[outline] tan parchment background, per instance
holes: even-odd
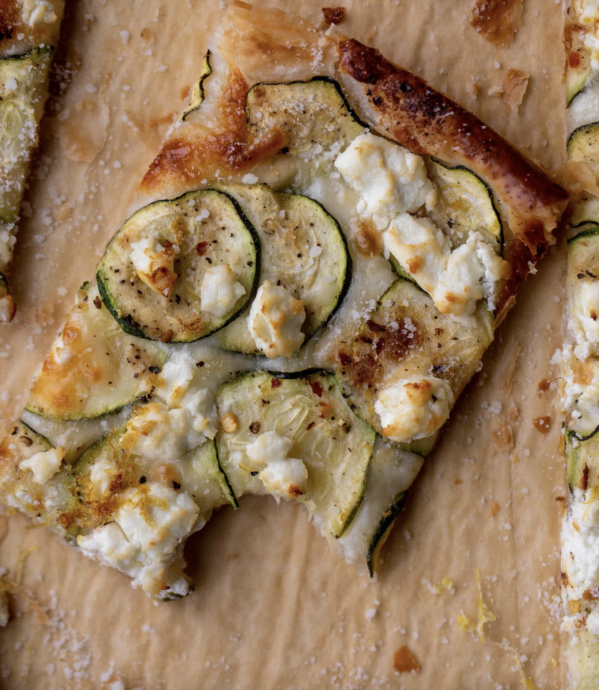
[[[224,508],[185,549],[198,591],[184,601],[157,606],[130,587],[126,577],[96,565],[20,517],[0,518],[0,564],[13,572],[20,549],[38,546],[25,562],[23,582],[47,610],[49,618],[24,612],[0,633],[0,688],[115,688],[171,689],[308,690],[319,688],[403,688],[407,690],[495,690],[521,687],[513,656],[458,629],[460,611],[476,618],[476,568],[480,569],[486,599],[499,618],[487,627],[490,640],[505,640],[519,650],[525,669],[540,689],[565,688],[559,629],[559,519],[565,484],[558,415],[552,408],[553,393],[537,396],[537,383],[557,375],[549,360],[560,342],[563,251],[553,251],[527,286],[484,361],[484,385],[471,386],[455,410],[444,437],[417,482],[402,520],[391,536],[377,580],[372,583],[330,553],[297,505],[275,505],[272,499],[243,499],[240,514]],[[50,112],[42,127],[42,146],[28,196],[12,279],[19,305],[18,321],[0,331],[0,428],[18,414],[34,370],[48,348],[78,285],[89,276],[106,242],[122,222],[138,181],[152,158],[170,115],[180,108],[184,94],[197,75],[207,39],[226,7],[213,0],[78,0],[68,8]],[[385,55],[429,80],[554,170],[561,166],[563,141],[561,9],[553,0],[526,0],[523,26],[509,49],[493,49],[467,25],[472,0],[347,0],[344,32],[377,46]],[[532,81],[518,114],[487,90],[500,84],[510,66],[530,72]],[[423,666],[419,675],[393,673],[393,651],[407,643]],[[271,4],[319,21],[321,2],[272,0]],[[533,428],[533,418],[552,414],[552,432],[544,436]],[[455,593],[434,594],[428,587],[448,576],[455,585]],[[515,448],[498,450],[498,440],[510,423]],[[473,78],[482,87],[476,99],[465,88]]]

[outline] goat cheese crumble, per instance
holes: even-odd
[[[415,375],[398,381],[381,390],[375,403],[375,411],[380,417],[384,436],[398,442],[405,442],[425,438],[436,432],[448,418],[454,399],[453,392],[448,382],[433,376],[419,376]]]
[[[230,267],[225,264],[209,267],[206,271],[201,286],[201,310],[218,317],[223,317],[231,311],[239,299],[246,294],[246,290],[241,283],[235,281],[235,275]]]
[[[306,318],[306,314],[303,301],[295,299],[284,286],[277,286],[267,280],[262,283],[253,302],[248,318],[248,327],[258,349],[269,358],[275,358],[280,356],[291,357],[304,341],[305,335],[300,330]]]
[[[22,471],[29,470],[33,473],[33,480],[39,484],[44,484],[52,478],[59,470],[65,454],[65,449],[61,447],[57,448],[52,448],[46,451],[41,451],[20,462],[19,467]]]

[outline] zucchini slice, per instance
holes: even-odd
[[[569,328],[574,331],[575,338],[580,332],[581,340],[585,340],[583,327],[579,319],[582,310],[581,291],[584,284],[599,280],[599,225],[586,224],[580,233],[568,241],[567,294],[569,314]],[[581,405],[577,408],[578,415],[567,414],[566,421],[568,432],[580,441],[588,439],[599,430],[599,404],[595,406]],[[599,359],[592,355],[581,361],[575,357],[571,360],[571,371],[572,381],[566,385],[588,385],[599,372]]]
[[[580,228],[589,223],[599,224],[599,198],[586,193],[581,193],[571,205],[571,209],[570,226],[574,228]]]
[[[92,522],[115,503],[115,497],[130,488],[147,482],[156,481],[189,494],[200,509],[200,515],[207,520],[216,508],[229,503],[237,509],[237,503],[219,463],[214,441],[208,440],[179,459],[150,460],[142,456],[132,454],[122,442],[126,427],[121,426],[100,439],[81,456],[73,468],[81,497],[92,514]],[[109,469],[111,481],[95,487],[92,482],[92,469],[101,463]]]
[[[566,437],[567,475],[569,485],[572,492],[576,489],[584,490],[595,487],[599,482],[599,432],[596,432],[589,437],[582,441],[577,438],[575,433],[567,430]]]
[[[101,301],[96,287],[85,287],[80,290],[77,305],[70,313],[59,338],[44,361],[34,382],[27,406],[27,411],[56,420],[77,420],[94,418],[114,412],[151,391],[154,377],[168,359],[168,353],[164,346],[135,338],[123,332]]]
[[[246,104],[247,124],[249,131],[255,138],[259,138],[275,127],[281,130],[288,136],[287,150],[290,154],[304,158],[310,158],[326,151],[339,153],[357,136],[364,131],[366,125],[361,122],[346,100],[338,83],[334,80],[327,77],[316,77],[307,82],[296,82],[273,84],[257,83],[249,90]]]
[[[487,184],[473,172],[463,166],[449,167],[434,159],[429,159],[427,169],[429,178],[435,186],[437,193],[437,203],[427,214],[449,237],[454,248],[465,243],[472,232],[479,232],[494,249],[498,255],[502,255],[503,243],[503,228],[501,218],[494,201],[492,192]]]
[[[0,497],[4,505],[21,510],[37,523],[47,526],[68,540],[75,539],[78,529],[75,519],[79,512],[74,481],[64,465],[53,477],[41,485],[35,481],[30,470],[20,468],[20,463],[32,457],[37,453],[49,451],[54,448],[50,441],[19,420],[13,424],[7,435],[0,443]]]
[[[338,549],[348,562],[365,561],[371,576],[373,576],[380,551],[390,533],[395,521],[405,504],[408,490],[424,463],[423,457],[397,449],[397,444],[388,443],[379,437],[376,442],[374,455],[368,470],[364,498],[349,528],[336,545]]]
[[[411,282],[400,279],[395,282],[382,297],[370,318],[359,326],[353,340],[339,342],[336,353],[338,364],[336,370],[337,378],[353,410],[382,435],[381,423],[374,408],[378,393],[399,368],[408,376],[422,372],[423,361],[434,375],[448,380],[456,398],[476,371],[482,355],[493,339],[492,316],[484,304],[480,304],[476,313],[477,327],[466,326],[437,310],[430,297]],[[404,449],[426,456],[436,439],[432,437],[412,442],[409,446],[401,444]]]
[[[570,136],[567,143],[567,151],[569,159],[576,161],[582,161],[588,166],[595,176],[599,176],[599,121],[594,123],[583,125],[574,130]]]
[[[322,371],[313,370],[290,375],[260,371],[245,373],[222,385],[216,399],[219,416],[232,423],[219,431],[216,438],[219,459],[237,498],[249,493],[262,495],[269,492],[248,456],[246,448],[262,434],[273,431],[294,441],[289,456],[303,461],[308,473],[307,491],[297,499],[304,504],[322,532],[333,538],[340,537],[351,522],[362,499],[365,487],[367,470],[372,456],[375,437],[374,431],[349,410],[333,375]]]
[[[37,126],[41,118],[47,93],[46,82],[53,49],[48,47],[34,49],[24,54],[0,59],[0,220],[13,224],[18,218],[19,208],[32,150],[36,146],[38,138]]]
[[[111,240],[97,270],[97,280],[102,299],[123,330],[130,335],[165,342],[191,342],[207,336],[225,325],[243,311],[254,289],[255,280],[259,274],[259,243],[255,231],[235,200],[223,192],[211,189],[203,189],[187,193],[175,199],[152,203],[133,214]],[[227,312],[219,316],[201,308],[202,283],[208,269],[226,265],[232,271],[235,284],[243,287],[243,294],[223,306]],[[155,256],[164,257],[164,264],[154,270],[154,263],[147,269],[153,273],[148,276],[135,267],[133,261],[143,242],[158,242],[149,251],[159,252]]]
[[[293,297],[304,301],[306,316],[302,329],[308,339],[327,321],[342,301],[350,280],[351,266],[344,235],[335,219],[317,202],[303,195],[274,192],[265,185],[237,185],[225,187],[225,191],[237,200],[259,235],[262,251],[259,283],[268,280],[275,284],[283,284]],[[244,318],[239,318],[218,333],[217,340],[220,347],[227,350],[251,354],[261,354],[254,342]]]
[[[181,115],[181,120],[185,121],[188,116],[193,112],[199,109],[205,98],[204,85],[205,81],[213,72],[210,60],[210,50],[208,50],[202,62],[202,67],[199,79],[193,87],[190,97],[190,102],[188,106]]]

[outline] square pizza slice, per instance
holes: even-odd
[[[188,105],[172,128],[140,185],[135,210],[109,242],[93,280],[86,283],[35,380],[26,411],[0,446],[0,501],[56,531],[85,554],[133,577],[133,585],[162,600],[184,596],[190,589],[181,552],[186,538],[204,525],[216,507],[230,503],[236,509],[246,493],[303,503],[319,531],[344,558],[374,569],[378,553],[404,503],[406,495],[458,396],[474,373],[522,283],[554,240],[554,229],[567,201],[566,192],[533,162],[463,108],[363,44],[280,11],[233,2],[213,38]]]
[[[64,8],[64,0],[0,0],[0,324],[10,323],[16,312],[16,305],[13,297],[10,293],[7,276],[13,254],[21,204],[32,156],[38,142],[40,122],[48,93],[48,78],[52,57],[58,41],[60,22]]]

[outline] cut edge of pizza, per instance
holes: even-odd
[[[566,336],[561,355],[562,400],[565,420],[564,430],[568,488],[562,524],[562,591],[565,611],[562,629],[568,633],[567,659],[570,687],[584,690],[597,687],[599,683],[599,609],[596,604],[599,597],[599,553],[596,536],[599,525],[599,505],[597,490],[599,486],[599,388],[599,330],[596,324],[599,311],[599,189],[597,182],[599,171],[599,103],[597,49],[599,45],[599,11],[595,4],[582,0],[569,3],[566,9],[565,40],[566,52],[567,123],[568,131],[566,171],[575,191],[567,213],[568,229],[565,324]]]
[[[281,11],[234,2],[216,31],[190,99],[142,181],[135,210],[110,241],[91,282],[83,285],[60,333],[37,374],[26,411],[0,446],[0,502],[55,530],[84,553],[131,576],[134,586],[159,599],[179,598],[190,592],[182,551],[186,538],[205,524],[214,509],[227,503],[238,509],[241,496],[255,494],[302,502],[319,531],[347,561],[365,563],[371,572],[413,482],[459,394],[476,371],[496,328],[515,301],[515,293],[554,239],[554,229],[567,201],[567,193],[533,162],[471,114],[371,48]]]
[[[64,9],[64,0],[4,0],[0,9],[0,324],[10,323],[15,315],[17,306],[9,288],[8,277],[16,240],[21,205],[33,153],[37,146],[39,137],[39,127],[48,93],[48,78],[53,55],[57,45],[61,20]]]

